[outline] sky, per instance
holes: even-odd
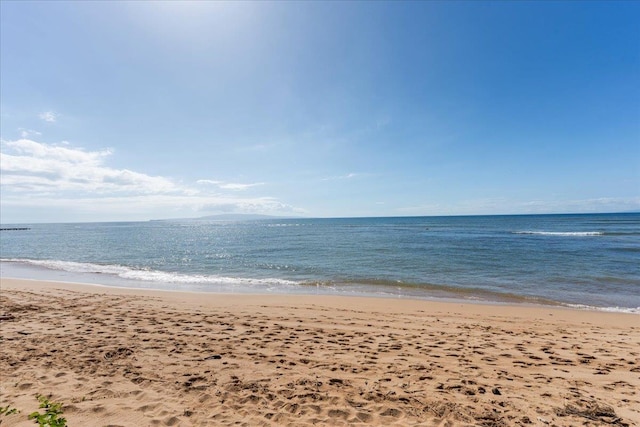
[[[84,2],[3,0],[0,4],[0,223],[123,221],[193,217],[233,213],[315,217],[398,216],[605,212],[640,211],[640,2],[464,2]]]

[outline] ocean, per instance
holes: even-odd
[[[247,221],[179,220],[136,222],[2,225],[29,230],[5,230],[0,233],[0,276],[91,283],[114,286],[207,292],[329,294],[556,305],[602,310],[640,313],[640,213],[618,214],[475,216],[312,219],[271,219]]]

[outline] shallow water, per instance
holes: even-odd
[[[535,303],[586,306],[609,310],[640,311],[640,214],[590,214],[586,215],[547,215],[312,219],[274,219],[242,222],[186,220],[119,223],[45,224],[20,224],[30,230],[1,231],[0,238],[2,277],[25,277],[88,282],[119,286],[224,292],[328,293]]]

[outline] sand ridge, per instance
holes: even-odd
[[[10,404],[24,413],[0,418],[3,427],[33,425],[24,415],[37,408],[36,393],[49,395],[62,403],[70,426],[173,426],[380,425],[415,426],[640,425],[640,325],[639,316],[564,310],[487,307],[394,300],[298,297],[188,296],[184,294],[118,290],[47,283],[2,280],[0,369],[2,373],[0,406]]]

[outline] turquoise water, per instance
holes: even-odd
[[[640,214],[590,214],[586,215],[548,215],[316,219],[275,219],[239,222],[190,220],[116,223],[48,224],[20,224],[30,230],[2,231],[0,235],[1,273],[3,277],[43,278],[120,286],[222,292],[320,293],[540,303],[595,307],[603,309],[640,312]]]

